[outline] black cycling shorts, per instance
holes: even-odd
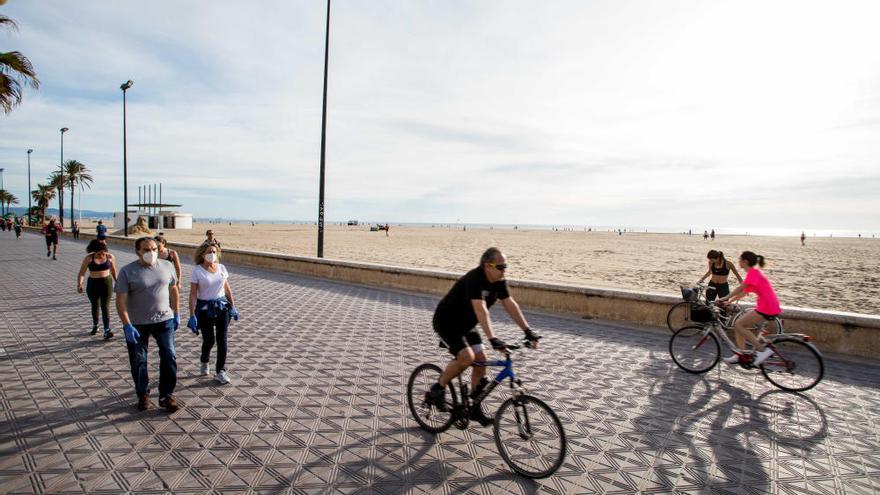
[[[774,320],[773,319],[778,317],[778,314],[770,315],[763,313],[759,311],[755,310],[756,313],[762,316],[765,320],[770,321]]]
[[[707,302],[711,302],[717,298],[725,297],[730,294],[729,283],[716,283],[710,281],[707,288],[706,292],[706,296]]]
[[[56,246],[58,243],[58,236],[57,234],[49,236],[45,236],[46,243],[47,247],[51,247],[54,243]]]
[[[433,322],[433,326],[435,331],[438,335],[446,344],[450,353],[456,357],[460,351],[467,347],[471,347],[482,344],[481,337],[475,326],[468,329],[463,329],[441,323],[435,315]]]

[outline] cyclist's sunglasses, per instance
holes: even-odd
[[[504,271],[507,269],[508,265],[506,264],[502,264],[488,263],[488,265],[500,271]]]

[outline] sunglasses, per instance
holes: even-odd
[[[502,264],[488,263],[488,265],[500,271],[504,271],[507,269],[508,265],[506,264]]]

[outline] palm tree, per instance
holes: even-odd
[[[7,200],[7,197],[11,195],[4,189],[0,189],[0,216],[4,216],[4,206]]]
[[[53,195],[53,198],[57,196],[59,201],[59,221],[63,226],[63,199],[64,187],[66,187],[66,180],[62,175],[60,170],[56,170],[51,173],[48,178],[48,185],[57,190],[57,194]]]
[[[39,219],[42,224],[45,218],[45,213],[50,201],[56,196],[56,188],[51,184],[45,185],[41,184],[37,184],[37,189],[31,192],[32,198],[37,204],[37,208],[39,211]]]
[[[4,192],[4,200],[6,204],[6,212],[8,215],[11,205],[15,204],[19,204],[18,198],[14,195],[5,191]]]
[[[82,163],[75,160],[69,160],[64,163],[64,172],[65,180],[70,189],[70,222],[72,227],[74,219],[74,196],[75,186],[79,184],[81,192],[85,186],[90,188],[93,178],[90,174],[90,170]]]
[[[39,82],[32,64],[24,55],[17,51],[0,52],[0,105],[5,115],[11,113],[12,109],[21,103],[23,95],[23,87],[29,86],[35,89],[39,88]],[[0,15],[0,28],[6,28],[12,31],[17,30],[17,24],[10,18]]]

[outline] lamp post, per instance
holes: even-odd
[[[325,178],[325,159],[326,137],[327,99],[328,68],[329,50],[330,5],[330,0],[327,0],[327,11],[325,37],[324,83],[323,90],[322,125],[320,163],[319,194],[319,203],[318,234],[317,257],[323,258],[324,217],[324,200]]]
[[[28,167],[28,190],[27,192],[28,196],[28,200],[27,223],[29,227],[31,224],[32,195],[31,186],[31,172],[30,168],[31,162],[30,158],[33,151],[33,149],[27,149]]]
[[[133,80],[128,80],[119,87],[123,93],[123,167],[124,171],[123,175],[124,203],[123,215],[124,231],[124,235],[128,238],[128,219],[127,180],[127,150],[126,127],[126,91],[133,86]]]
[[[6,168],[0,168],[0,191],[5,191],[3,184],[3,173],[5,169]],[[0,215],[4,214],[5,204],[1,199],[0,202]]]
[[[68,131],[68,128],[65,127],[60,129],[61,137],[61,154],[60,171],[60,175],[59,208],[59,218],[60,224],[63,228],[63,198],[64,182],[63,159],[63,139],[64,133]]]

